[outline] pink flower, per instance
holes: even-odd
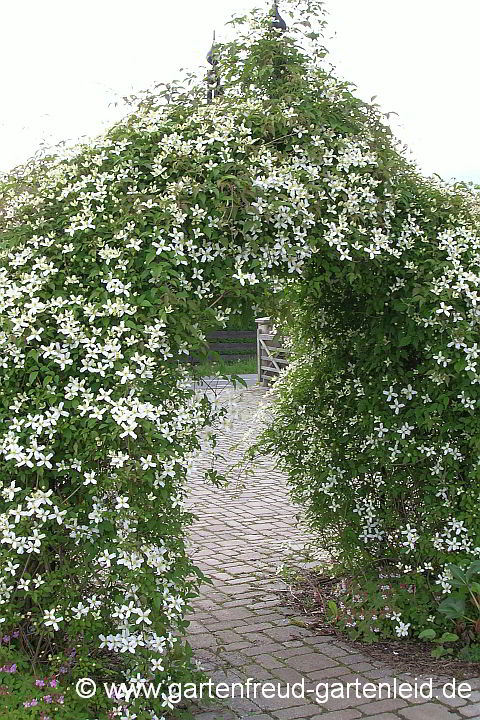
[[[15,673],[17,670],[17,666],[16,664],[13,664],[9,665],[5,665],[2,667],[0,667],[0,672],[13,673]]]
[[[31,701],[27,701],[23,703],[25,708],[35,706],[38,704],[38,700],[35,698],[34,697]]]

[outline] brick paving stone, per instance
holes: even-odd
[[[369,699],[360,696],[358,697],[352,692],[349,697],[346,692],[344,697],[332,697],[327,700],[323,705],[324,708],[328,710],[338,710],[348,708],[356,708],[362,705],[369,703]],[[322,691],[322,697],[323,695],[323,689]]]
[[[215,632],[222,630],[227,630],[231,629],[235,630],[238,627],[242,625],[235,621],[229,621],[217,622],[203,621],[209,632]]]
[[[289,664],[296,669],[308,673],[331,666],[336,664],[336,661],[319,653],[306,653],[308,654],[296,655],[289,658]]]
[[[223,644],[229,644],[239,642],[243,642],[244,638],[237,633],[231,630],[222,630],[224,631],[219,631],[215,633],[216,637],[220,638]]]
[[[396,711],[407,706],[407,702],[399,698],[393,698],[389,699],[379,700],[373,702],[369,702],[361,707],[361,711],[368,716],[391,711]]]
[[[362,717],[360,713],[356,710],[350,709],[346,709],[348,710],[344,710],[329,712],[321,715],[315,716],[310,720],[355,720]]]
[[[250,700],[247,698],[234,698],[228,701],[229,707],[235,711],[240,712],[242,716],[246,711],[251,712],[260,712],[261,709],[259,705],[256,700]]]
[[[283,668],[284,664],[276,658],[271,655],[265,654],[267,655],[259,655],[254,658],[259,664],[268,669]]]
[[[221,718],[219,715],[219,710],[212,712],[200,712],[200,714],[195,714],[195,718],[198,720],[234,720],[238,717],[233,712],[226,710],[221,711],[222,713]]]
[[[255,633],[272,628],[274,626],[268,622],[262,622],[255,624],[243,625],[239,630],[242,634]]]
[[[313,706],[303,706],[284,709],[278,710],[273,712],[274,717],[280,720],[304,720],[318,713],[318,706],[311,705]]]
[[[334,658],[344,658],[352,656],[351,650],[347,650],[340,646],[336,643],[331,640],[329,641],[331,642],[323,644],[320,651]],[[361,660],[365,660],[365,656],[361,656]],[[356,657],[358,658],[358,654]]]
[[[304,675],[300,673],[296,670],[290,667],[284,665],[280,668],[276,668],[271,671],[273,675],[286,683],[292,684],[304,681]]]
[[[457,708],[467,704],[467,700],[456,696],[452,698],[447,698],[440,692],[434,695],[441,703],[453,708]]]
[[[306,673],[310,679],[318,683],[327,681],[332,682],[339,681],[344,682],[344,678],[350,673],[350,669],[346,666],[337,664],[314,672]]]
[[[258,644],[255,641],[250,647],[245,650],[245,655],[270,654],[277,656],[278,651],[279,652],[284,649],[282,645],[278,643]]]
[[[282,614],[277,612],[278,613],[272,613],[269,611],[267,615],[266,610],[255,610],[256,615],[260,617],[262,622],[270,622],[274,624],[279,624],[284,625],[288,623],[289,619]],[[290,642],[295,642],[294,640]]]
[[[233,667],[237,668],[242,667],[248,663],[249,659],[241,651],[229,651],[220,649],[217,652],[223,663],[225,663],[225,661]]]
[[[289,640],[291,641],[286,641],[284,644],[285,647],[303,647],[305,643],[303,641],[299,640]]]
[[[245,649],[251,648],[251,643],[246,640],[242,640],[244,641],[234,643],[230,643],[224,646],[226,651],[231,652],[231,651],[242,650],[247,650]]]
[[[355,683],[355,688],[357,683],[360,689],[363,685],[370,682],[368,679],[356,672],[352,672],[352,668],[349,666],[344,666],[350,671],[346,674],[342,675],[341,680],[342,684],[351,683]],[[371,699],[375,699],[373,696]]]
[[[242,670],[248,678],[250,677],[257,681],[263,680],[268,681],[272,681],[272,675],[271,670],[256,664],[244,665],[242,666]]]
[[[480,703],[475,703],[475,704],[462,707],[458,708],[461,715],[467,718],[473,718],[474,720],[478,720],[480,717]]]
[[[285,644],[282,644],[282,649],[277,652],[277,656],[285,660],[290,658],[299,657],[303,655],[309,655],[316,654],[321,655],[321,653],[317,653],[308,645],[297,645],[294,647],[285,647]],[[336,661],[331,659],[324,655],[321,656],[325,659],[329,659],[332,665],[337,663]]]
[[[419,705],[415,707],[410,707],[399,711],[400,716],[408,720],[457,720],[461,716],[448,710],[442,706],[434,703],[428,703],[423,705]]]
[[[369,662],[367,662],[351,663],[350,658],[349,660],[349,664],[355,671],[360,673],[360,672],[364,673],[365,671],[373,669],[374,666]]]
[[[189,629],[188,630],[190,635],[200,633],[204,633],[207,631],[206,630],[205,626],[197,622],[193,621],[191,621],[189,625]]]
[[[314,644],[331,643],[332,639],[332,636],[328,635],[315,635],[315,636],[308,639],[308,644]]]
[[[293,625],[286,625],[285,627],[269,629],[265,631],[265,635],[266,634],[275,640],[283,641],[283,642],[295,639],[302,636],[308,634],[308,630],[304,628],[297,627]]]
[[[391,713],[383,713],[376,715],[371,715],[373,716],[368,715],[368,720],[399,720],[399,716],[395,714],[395,715]]]
[[[300,567],[304,565],[304,550],[312,534],[297,521],[298,509],[289,500],[285,476],[277,469],[275,457],[256,457],[255,465],[240,472],[244,451],[260,431],[268,406],[261,408],[267,391],[262,388],[251,388],[235,395],[236,403],[230,430],[217,436],[217,449],[223,459],[215,464],[218,470],[234,478],[226,488],[217,488],[203,479],[203,472],[211,466],[212,456],[207,444],[195,462],[188,488],[188,503],[196,515],[189,539],[189,551],[194,561],[213,582],[201,587],[201,596],[194,601],[188,638],[200,663],[216,683],[245,683],[250,676],[255,682],[280,684],[284,695],[286,684],[303,683],[305,698],[234,697],[214,705],[193,707],[192,713],[196,720],[427,720],[480,719],[480,702],[475,692],[469,700],[441,698],[437,701],[358,698],[339,699],[331,698],[324,704],[315,703],[314,687],[319,683],[373,682],[393,682],[394,678],[412,683],[414,679],[353,650],[347,643],[325,634],[316,635],[308,617],[299,616],[298,611],[283,604],[282,598],[287,597],[286,586],[276,570],[283,564]],[[473,691],[480,691],[480,677],[469,681]],[[224,390],[218,400],[228,402],[228,394]],[[437,678],[440,685],[452,678]],[[328,559],[325,551],[318,559]]]
[[[202,648],[214,646],[218,644],[219,640],[214,635],[209,633],[205,634],[196,634],[191,637],[189,641],[193,648]]]
[[[231,608],[215,610],[212,614],[220,619],[220,620],[233,621],[240,619],[251,618],[252,616],[252,612],[244,607],[237,608]]]
[[[281,684],[281,690],[280,695],[264,697],[256,696],[255,701],[264,711],[271,712],[275,710],[285,709],[293,707],[307,707],[312,704],[299,697],[286,697],[286,686]]]

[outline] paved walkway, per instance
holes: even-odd
[[[192,387],[197,389],[208,390],[210,389],[218,391],[228,387],[232,388],[232,383],[228,380],[224,378],[220,378],[213,376],[209,376],[202,379],[202,381],[197,383],[193,383]],[[250,387],[257,385],[258,379],[257,374],[242,374],[238,376],[243,379],[247,386]]]
[[[473,690],[470,699],[445,698],[441,686],[451,677],[433,681],[435,699],[402,700],[399,696],[388,699],[385,686],[381,700],[359,690],[351,684],[348,697],[329,697],[326,702],[315,702],[317,684],[320,700],[325,699],[326,683],[333,696],[334,683],[372,683],[415,682],[414,678],[402,675],[331,637],[319,635],[305,626],[305,619],[282,604],[281,593],[287,589],[276,572],[281,563],[302,564],[307,533],[295,524],[296,510],[289,501],[283,475],[276,469],[273,457],[263,457],[256,461],[253,470],[232,469],[263,423],[258,411],[265,398],[265,389],[256,387],[236,395],[236,413],[231,428],[220,436],[217,450],[224,453],[223,467],[230,469],[232,477],[238,476],[227,489],[218,489],[201,480],[201,467],[209,467],[210,453],[206,448],[191,480],[190,505],[198,517],[191,534],[191,550],[196,563],[214,583],[203,587],[201,596],[196,602],[189,638],[198,659],[216,683],[246,683],[248,677],[259,683],[273,683],[273,690],[265,684],[263,695],[260,687],[241,698],[239,685],[235,686],[235,697],[210,704],[198,703],[194,713],[199,720],[255,719],[260,720],[353,720],[364,718],[372,720],[453,720],[457,718],[480,720],[480,677],[470,682]],[[420,675],[417,683],[430,680]],[[231,696],[232,689],[220,691]],[[289,684],[291,697],[285,697]]]

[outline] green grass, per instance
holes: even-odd
[[[243,360],[228,362],[206,362],[195,365],[195,371],[203,377],[215,375],[218,371],[222,375],[226,374],[230,375],[235,374],[239,375],[246,374],[257,374],[257,360],[255,356],[248,358],[248,357]]]

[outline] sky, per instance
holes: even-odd
[[[155,84],[182,77],[181,68],[196,68],[204,63],[214,27],[220,40],[225,36],[225,23],[233,14],[264,5],[262,0],[119,0],[20,0],[2,3],[0,38],[0,103],[0,171],[7,171],[32,156],[42,143],[51,144],[96,135],[126,112],[117,105],[121,98]],[[397,112],[390,120],[396,135],[407,144],[425,174],[437,173],[445,179],[480,182],[480,144],[479,140],[480,96],[478,92],[480,0],[324,0],[329,22],[324,42],[340,77],[356,84],[356,94],[368,102],[374,95],[382,110]]]

